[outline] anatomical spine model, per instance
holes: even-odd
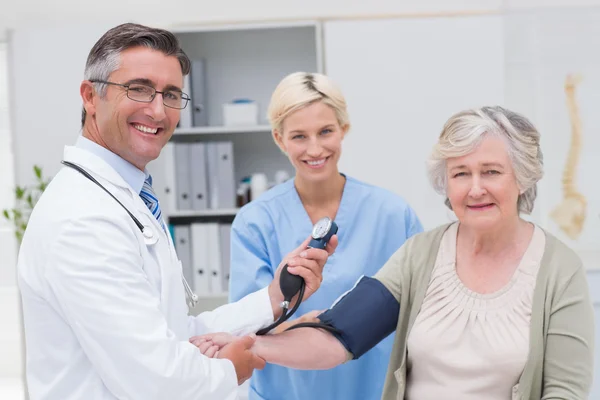
[[[580,156],[582,144],[582,136],[581,121],[575,95],[576,86],[580,83],[582,77],[570,75],[566,77],[565,86],[566,101],[571,123],[571,143],[562,179],[563,193],[563,201],[551,212],[550,216],[571,239],[577,239],[583,229],[586,216],[587,201],[583,195],[577,189],[575,185],[576,173],[576,169]]]

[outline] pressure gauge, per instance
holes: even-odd
[[[331,229],[332,223],[331,219],[327,217],[325,217],[318,220],[313,227],[312,233],[312,237],[315,239],[320,239],[326,236],[330,229]]]
[[[309,243],[308,247],[324,249],[332,236],[337,233],[338,229],[337,224],[327,217],[325,217],[316,222],[311,233],[312,238]]]

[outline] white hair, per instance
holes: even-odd
[[[543,157],[540,146],[540,135],[532,123],[524,116],[498,106],[494,106],[462,111],[452,116],[445,124],[428,162],[428,172],[429,178],[434,188],[438,193],[446,195],[447,183],[447,159],[456,157],[460,157],[470,153],[480,144],[486,135],[496,135],[506,141],[509,155],[520,192],[517,204],[518,211],[529,215],[533,209],[537,193],[537,183],[543,176]],[[450,201],[446,197],[445,204],[451,209]]]

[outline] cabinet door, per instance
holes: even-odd
[[[503,25],[501,16],[477,16],[470,17],[349,21],[333,21],[324,23],[325,72],[340,85],[347,98],[352,128],[345,140],[340,166],[341,171],[372,184],[384,187],[402,196],[414,207],[426,228],[431,228],[449,220],[453,214],[443,205],[444,198],[433,191],[426,177],[426,160],[446,120],[454,113],[469,107],[503,104],[504,94],[504,56]]]

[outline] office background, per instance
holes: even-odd
[[[480,105],[500,104],[529,116],[541,132],[546,171],[531,218],[577,250],[586,264],[597,319],[600,315],[600,156],[600,115],[597,111],[600,93],[600,0],[438,0],[306,1],[302,2],[262,1],[127,1],[105,0],[100,8],[89,2],[32,0],[19,2],[2,1],[0,11],[0,210],[14,206],[13,188],[33,181],[32,165],[39,164],[50,177],[58,170],[64,145],[72,144],[80,131],[80,100],[78,91],[88,50],[104,31],[117,23],[132,21],[174,29],[190,43],[209,32],[225,35],[206,43],[237,46],[227,38],[238,33],[239,42],[258,34],[248,45],[269,47],[273,31],[287,32],[289,41],[281,44],[279,69],[271,70],[262,85],[268,93],[287,69],[299,65],[326,73],[339,83],[348,100],[352,129],[344,142],[341,171],[398,193],[414,207],[427,229],[452,219],[440,196],[431,189],[425,175],[425,160],[445,120],[456,111]],[[0,354],[0,399],[10,399],[9,390],[16,394],[22,378],[22,348],[15,277],[17,246],[10,223],[0,218]],[[587,200],[586,219],[581,233],[575,240],[564,233],[550,215],[563,199],[562,178],[573,138],[571,123],[576,116],[570,113],[566,101],[574,101],[580,110],[582,148],[576,155],[576,188]],[[259,128],[249,133],[242,130],[230,136],[237,151],[234,162],[257,171],[261,160],[271,156],[277,168],[285,166],[264,128],[266,97],[258,93]],[[175,207],[170,212],[179,227],[189,222],[226,222],[236,211],[183,213]],[[224,139],[213,128],[224,123],[214,116],[207,126],[177,141]],[[564,89],[569,73],[582,77],[572,98]],[[600,373],[597,367],[592,398],[600,398]],[[222,297],[208,297],[205,308],[223,301]],[[233,69],[216,77],[212,81],[237,74]],[[600,364],[600,351],[596,352],[596,364]],[[226,63],[218,71],[227,71]]]

